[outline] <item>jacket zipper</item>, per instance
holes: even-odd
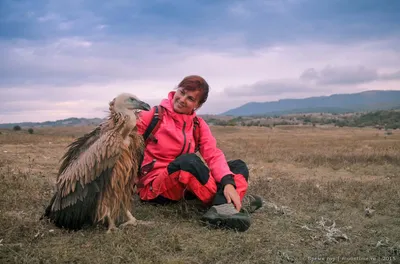
[[[179,155],[177,156],[180,156],[184,151],[186,143],[186,137],[185,130],[186,124],[185,120],[183,126],[182,130],[184,138],[184,141],[182,149]]]
[[[189,141],[188,147],[186,153],[189,153],[191,144],[191,141]]]

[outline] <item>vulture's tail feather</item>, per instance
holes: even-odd
[[[76,184],[76,190],[65,197],[61,199],[57,199],[59,194],[57,193],[53,196],[48,207],[46,208],[44,216],[50,219],[57,227],[64,228],[71,230],[79,230],[86,226],[91,226],[95,224],[95,220],[100,193],[105,188],[103,188],[107,181],[109,181],[109,177],[111,174],[111,170],[107,170],[93,182],[89,183],[82,188],[79,182]],[[62,204],[69,204],[68,206],[64,206],[65,208],[57,210],[52,210],[56,202],[60,203],[60,200]],[[62,207],[57,204],[55,207]]]

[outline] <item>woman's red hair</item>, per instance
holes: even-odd
[[[201,97],[199,101],[199,105],[202,105],[207,99],[208,98],[209,86],[205,79],[200,76],[196,75],[191,75],[186,77],[179,83],[178,87],[182,88],[186,90],[191,91],[197,90],[201,91]]]

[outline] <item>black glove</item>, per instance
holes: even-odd
[[[198,179],[201,184],[204,185],[208,182],[209,178],[209,170],[208,168],[203,162],[196,154],[191,153],[189,154],[184,154],[178,157],[168,165],[167,169],[169,174],[171,174],[179,170],[187,171],[188,172]]]

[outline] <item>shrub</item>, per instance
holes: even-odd
[[[392,131],[390,130],[386,130],[385,133],[387,135],[392,135]]]
[[[21,129],[22,128],[18,125],[17,125],[13,127],[13,130],[16,131],[20,131]]]
[[[31,128],[29,128],[28,131],[29,134],[33,134],[34,132],[35,131]]]

